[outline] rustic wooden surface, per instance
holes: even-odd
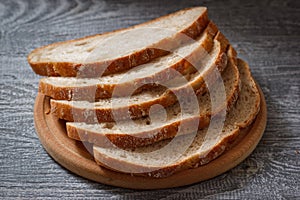
[[[300,2],[295,0],[275,0],[239,1],[235,0],[223,1],[197,1],[193,0],[177,1],[158,0],[146,1],[131,0],[117,1],[70,1],[62,0],[50,1],[0,0],[0,115],[1,119],[0,130],[0,198],[11,199],[54,198],[73,198],[149,199],[300,199],[300,55]],[[211,180],[190,186],[166,190],[148,191],[138,191],[108,186],[92,182],[75,175],[61,167],[50,158],[41,145],[35,132],[33,121],[33,106],[38,84],[39,77],[32,72],[26,60],[27,54],[35,48],[49,43],[112,30],[136,24],[168,13],[183,8],[202,4],[208,7],[210,18],[215,21],[221,31],[227,36],[242,58],[249,62],[254,76],[263,89],[268,107],[268,125],[262,140],[255,151],[246,161],[227,173]]]

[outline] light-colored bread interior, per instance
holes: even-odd
[[[77,63],[94,62],[106,60],[110,60],[137,52],[141,49],[153,46],[160,41],[164,40],[185,29],[195,22],[201,13],[205,12],[207,10],[202,7],[198,7],[192,9],[181,11],[167,17],[165,17],[160,20],[155,20],[149,23],[146,23],[142,25],[131,28],[113,32],[106,34],[89,37],[64,43],[50,45],[37,52],[30,54],[29,58],[30,62],[66,62]],[[102,51],[97,51],[97,53],[91,58],[91,52],[98,49],[100,45]]]
[[[119,148],[105,148],[94,146],[94,154],[96,161],[100,164],[118,171],[125,170],[122,172],[159,177],[168,176],[177,171],[207,163],[221,154],[225,150],[231,139],[236,137],[242,127],[240,122],[248,122],[242,125],[249,126],[254,119],[259,109],[259,103],[260,99],[258,91],[255,85],[253,85],[254,81],[247,66],[243,61],[239,60],[239,69],[241,74],[242,88],[237,104],[230,110],[225,120],[223,128],[211,126],[206,129],[201,130],[197,133],[196,137],[191,139],[192,134],[178,137],[172,140],[167,140],[150,145],[146,147],[137,148],[133,150],[123,150]],[[159,150],[163,147],[169,146],[167,144],[173,144],[165,151]],[[186,149],[182,149],[191,141],[193,141],[191,145]]]

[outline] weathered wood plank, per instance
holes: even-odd
[[[50,198],[87,198],[138,199],[142,198],[153,199],[197,199],[201,198],[218,199],[295,199],[300,198],[300,56],[300,1],[290,0],[283,1],[277,0],[243,1],[238,0],[220,1],[207,1],[199,2],[191,0],[181,1],[170,1],[162,0],[142,1],[130,0],[114,1],[55,0],[51,1],[1,0],[0,5],[0,135],[0,197],[7,199],[21,198],[26,199],[38,197],[43,199]],[[104,32],[137,24],[174,11],[182,8],[199,5],[208,6],[210,18],[215,22],[223,33],[227,36],[242,58],[249,62],[254,76],[264,91],[268,106],[268,124],[265,134],[256,150],[246,161],[227,173],[212,180],[186,187],[166,190],[150,191],[146,192],[122,189],[91,182],[68,172],[52,160],[42,147],[35,133],[32,113],[34,101],[37,90],[39,76],[35,75],[27,64],[26,57],[29,52],[39,46],[62,40],[71,39]]]

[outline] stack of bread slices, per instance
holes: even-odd
[[[237,58],[237,54],[228,41],[208,17],[206,7],[195,7],[176,12],[145,23],[121,30],[53,44],[33,50],[28,57],[28,62],[36,73],[47,77],[40,79],[39,92],[50,97],[51,113],[66,122],[67,135],[72,139],[93,144],[93,153],[95,161],[101,166],[124,173],[140,176],[148,176],[158,178],[166,177],[180,171],[204,165],[215,159],[232,146],[238,136],[249,127],[255,118],[260,108],[260,98],[258,89],[247,65],[243,60]]]

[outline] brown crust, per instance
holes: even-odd
[[[105,109],[101,108],[97,108],[85,109],[85,112],[80,108],[73,107],[72,105],[63,103],[58,101],[51,101],[51,112],[59,118],[68,121],[80,121],[91,123],[96,121],[93,119],[96,117],[98,122],[110,122],[127,119],[129,110],[131,119],[139,118],[148,114],[151,106],[155,104],[159,104],[165,107],[169,106],[177,102],[177,98],[171,90],[167,90],[165,93],[158,98],[152,100],[137,104],[129,105],[124,107],[111,109],[112,108]],[[204,75],[208,75],[217,67],[220,72],[221,72],[225,69],[227,61],[227,57],[225,53],[224,53],[229,44],[227,39],[218,31],[216,40],[221,44],[221,50],[216,60],[213,65]],[[203,77],[201,77],[190,86],[195,90],[197,95],[201,95],[206,91],[205,89],[206,85]],[[88,94],[94,94],[87,89],[84,93],[84,97],[88,98]],[[187,91],[183,88],[177,89],[177,93],[184,93]],[[84,113],[91,113],[88,116]],[[118,115],[113,115],[113,113],[118,113]],[[61,91],[57,94],[62,94]],[[44,87],[45,90],[48,87]],[[65,94],[61,95],[65,97]],[[76,116],[76,120],[73,117]]]
[[[125,83],[120,84],[114,83],[110,83],[92,86],[74,87],[60,87],[47,83],[41,79],[39,87],[39,92],[40,92],[57,100],[78,100],[82,99],[85,100],[90,99],[90,100],[106,98],[110,98],[112,95],[117,96],[122,96],[127,95],[127,89],[132,87],[134,91],[133,94],[137,94],[143,91],[143,90],[150,89],[157,86],[157,84],[142,84],[145,83],[159,83],[164,82],[171,79],[179,74],[185,75],[196,71],[195,67],[189,61],[193,62],[195,58],[198,60],[206,54],[206,52],[210,52],[213,47],[213,38],[218,32],[216,25],[211,21],[206,28],[204,34],[206,34],[205,39],[198,48],[185,59],[182,59],[176,63],[161,71],[153,75],[146,77],[142,78],[138,78],[133,81]],[[118,92],[115,91],[116,86]],[[222,40],[226,42],[223,38]]]
[[[143,116],[148,115],[151,106],[155,104],[159,104],[165,107],[172,105],[177,102],[177,98],[172,91],[167,90],[162,96],[153,100],[143,102],[139,104],[134,104],[119,108],[107,108],[109,109],[98,108],[84,109],[88,113],[93,113],[88,117],[84,115],[84,110],[79,108],[74,107],[69,104],[64,104],[59,101],[51,101],[51,112],[59,118],[68,121],[78,121],[91,122],[89,123],[95,122],[94,117],[95,113],[98,121],[99,122],[112,122],[118,120],[122,120],[126,119],[128,111],[130,112],[130,117],[133,119],[139,118]],[[224,59],[224,54],[221,54],[217,62],[217,66],[226,66],[226,63]],[[199,84],[191,86],[195,89],[199,91],[199,87],[204,87],[203,78],[202,77],[200,81],[199,79]],[[202,89],[202,94],[206,91]],[[113,113],[117,113],[119,115],[113,115]],[[76,120],[72,117],[76,115]],[[201,93],[197,92],[199,96]]]
[[[164,178],[170,176],[175,173],[188,169],[197,167],[208,163],[218,157],[227,150],[239,135],[241,129],[235,128],[231,133],[231,134],[224,138],[207,153],[205,157],[201,157],[201,158],[197,155],[195,155],[189,159],[186,159],[180,162],[178,162],[168,166],[160,167],[143,166],[132,163],[126,161],[122,161],[122,166],[126,169],[130,169],[130,171],[142,171],[144,167],[146,171],[150,171],[146,173],[132,173],[132,175],[139,176],[144,176],[156,178]],[[108,166],[103,163],[110,163],[111,166],[116,166],[120,165],[120,161],[114,159],[109,157],[104,154],[102,154],[94,149],[93,153],[96,163],[99,165],[115,171],[115,170]],[[101,158],[102,162],[101,162],[96,158]]]
[[[30,59],[33,55],[47,47],[52,46],[54,47],[62,44],[80,40],[88,38],[96,37],[100,35],[111,34],[109,33],[132,29],[170,16],[175,15],[179,12],[186,11],[194,8],[188,8],[183,10],[158,18],[148,22],[131,27],[110,32],[107,33],[90,36],[83,38],[61,42],[56,43],[41,47],[34,50],[29,54],[27,59],[32,68],[34,72],[40,75],[47,76],[56,76],[73,77],[77,76],[83,65],[82,63],[58,62],[34,62]],[[106,75],[115,73],[130,69],[134,67],[148,62],[154,59],[169,53],[168,51],[162,50],[158,48],[145,48],[131,55],[125,56],[111,61],[111,63],[106,69],[102,75]],[[193,23],[188,27],[181,32],[181,34],[184,34],[194,39],[202,32],[209,22],[206,7],[203,14]],[[92,63],[87,66],[86,64],[84,68],[89,68],[88,72],[86,71],[81,75],[86,77],[90,77],[101,74],[101,67],[107,65],[105,61],[105,63],[97,62],[99,63]],[[154,46],[160,46],[165,44],[170,45],[170,39],[166,39],[161,41]],[[177,34],[171,41],[177,40],[180,34]]]
[[[113,144],[121,148],[133,148],[145,146],[166,139],[172,138],[178,133],[178,129],[183,122],[185,127],[190,127],[198,123],[198,129],[204,128],[208,125],[210,120],[210,116],[204,114],[203,116],[190,118],[184,121],[185,122],[179,121],[175,121],[175,122],[165,126],[148,131],[142,131],[137,134],[132,135],[126,134],[109,134],[111,133],[100,134],[95,132],[82,129],[74,127],[68,124],[66,125],[67,131],[68,136],[73,139],[80,141],[86,141],[102,147],[107,147]],[[108,140],[112,143],[107,146],[107,142],[104,143],[102,142]],[[150,137],[142,137],[146,135]]]
[[[138,165],[125,161],[126,162],[121,161],[124,168],[137,169],[140,171],[144,168],[148,170],[153,170],[152,172],[146,173],[138,173],[133,175],[143,176],[147,176],[157,178],[162,178],[170,176],[176,172],[191,168],[197,167],[201,165],[205,164],[213,160],[222,154],[226,149],[232,145],[239,136],[243,130],[241,126],[236,126],[232,131],[232,133],[225,137],[216,145],[212,148],[207,155],[201,158],[200,159],[199,155],[194,155],[193,157],[166,167],[161,168],[145,166]],[[100,158],[106,163],[113,164],[110,166],[115,166],[121,164],[120,161],[114,159],[101,154],[101,152],[95,151],[94,147],[94,157],[96,162],[101,166],[108,167],[97,159]],[[256,110],[253,111],[254,114],[250,114],[248,120],[247,118],[247,123],[245,128],[251,125],[255,118],[257,113],[259,112],[259,108],[255,107]],[[251,82],[254,82],[248,67],[246,67],[246,71],[250,76]],[[247,66],[245,62],[239,59],[237,63]],[[257,98],[261,98],[258,92],[257,94]],[[254,85],[255,89],[259,90],[256,85]]]
[[[115,145],[121,148],[129,148],[145,146],[161,140],[171,138],[175,136],[178,132],[179,127],[183,122],[186,127],[194,126],[193,125],[198,123],[198,129],[201,129],[205,127],[209,124],[211,116],[216,114],[224,109],[228,110],[233,106],[237,99],[238,95],[240,91],[240,80],[239,73],[237,67],[234,62],[235,58],[229,58],[230,60],[229,64],[232,63],[231,68],[235,71],[234,76],[236,76],[237,83],[235,82],[231,92],[226,99],[226,103],[221,106],[215,110],[215,113],[203,113],[199,116],[189,118],[183,121],[177,121],[168,125],[163,126],[159,128],[148,131],[142,131],[132,135],[124,134],[108,133],[101,134],[91,131],[74,127],[70,124],[66,123],[67,131],[69,137],[81,141],[87,141],[95,144],[99,146],[106,146],[107,142],[103,143],[107,138]],[[139,137],[145,135],[150,137]],[[230,54],[230,51],[227,53]]]

